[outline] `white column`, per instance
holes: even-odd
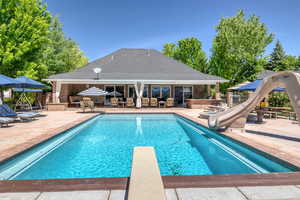
[[[141,108],[141,100],[143,93],[144,87],[144,83],[142,82],[137,82],[135,85],[136,97],[137,95],[136,106],[137,108]]]
[[[221,83],[217,82],[215,86],[215,90],[216,96],[215,98],[218,100],[222,99],[221,98],[220,89],[220,85],[219,84]]]
[[[52,99],[53,103],[60,103],[60,98],[59,100],[61,89],[61,82],[55,81],[57,82],[53,82],[52,95]]]

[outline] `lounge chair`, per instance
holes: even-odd
[[[150,101],[150,106],[153,107],[157,107],[158,105],[157,98],[151,98]]]
[[[135,105],[133,99],[134,98],[127,98],[126,101],[126,106],[129,107],[134,107]]]
[[[89,98],[83,98],[82,102],[81,100],[80,102],[80,106],[83,110],[84,113],[86,108],[90,108],[93,113],[94,111],[94,102]]]
[[[149,105],[149,98],[142,98],[142,107],[148,107]]]
[[[6,104],[3,104],[3,106],[7,112],[19,115],[32,115],[33,117],[37,117],[41,116],[39,112],[20,112],[16,113],[15,111]]]
[[[8,124],[13,122],[16,121],[12,118],[4,117],[0,117],[0,127],[2,127],[4,125],[8,126]]]
[[[166,103],[166,107],[174,107],[174,99],[172,98],[168,98]]]
[[[118,106],[118,98],[112,97],[114,98],[110,98],[111,106],[119,107]]]
[[[22,120],[26,120],[33,119],[38,116],[38,114],[33,112],[27,113],[17,113],[11,109],[8,105],[4,104],[0,105],[0,117],[18,118],[20,118]]]

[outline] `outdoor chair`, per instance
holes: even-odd
[[[174,99],[172,98],[168,98],[167,100],[166,107],[174,107]]]
[[[114,98],[110,98],[111,106],[118,107],[118,98],[112,97]]]
[[[158,105],[158,103],[157,98],[151,98],[150,101],[150,106],[153,107],[157,107]]]
[[[142,107],[148,107],[149,105],[149,98],[142,98]]]
[[[0,117],[18,118],[20,118],[22,120],[26,120],[33,119],[39,115],[39,114],[34,112],[22,113],[17,113],[7,105],[6,104],[2,104],[1,106],[0,104]]]
[[[82,102],[81,100],[80,102],[80,106],[83,111],[84,113],[87,107],[88,108],[92,111],[90,112],[94,112],[94,102],[89,98],[83,98]]]
[[[12,118],[4,117],[0,117],[0,127],[2,127],[4,125],[8,126],[8,124],[14,122],[14,119]]]
[[[79,96],[69,96],[69,102],[71,106],[74,105],[76,107],[80,106],[80,101],[81,97]]]
[[[134,98],[127,98],[126,101],[126,106],[129,107],[134,107],[135,105],[133,99]]]

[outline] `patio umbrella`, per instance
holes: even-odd
[[[19,82],[17,81],[13,78],[11,78],[7,76],[0,74],[0,86],[9,87],[17,87],[19,86]]]
[[[254,91],[261,85],[262,81],[262,79],[259,79],[242,86],[236,90],[243,91]],[[280,92],[286,91],[285,90],[285,89],[281,87],[280,87],[273,89],[273,91]]]
[[[23,105],[23,103],[27,103],[29,106],[30,110],[32,110],[32,106],[26,94],[25,90],[29,88],[41,89],[42,88],[47,88],[47,86],[37,81],[31,79],[25,76],[22,76],[14,79],[20,84],[16,87],[21,88],[18,90],[22,90],[19,92],[22,92],[18,100],[17,101],[15,108],[19,105]]]
[[[19,84],[18,88],[34,88],[38,89],[47,88],[47,86],[37,81],[31,79],[25,76],[22,76],[14,79],[18,82],[19,82]]]
[[[101,89],[94,87],[92,87],[88,89],[80,92],[79,94],[78,92],[78,95],[83,96],[104,96],[108,94],[109,93]]]
[[[116,96],[117,97],[122,96],[124,95],[116,91],[112,91],[114,92],[110,92],[106,95],[109,96]]]
[[[0,86],[7,87],[17,87],[19,86],[19,82],[14,79],[1,74],[0,75]],[[0,104],[2,104],[2,92],[1,90],[0,100]]]

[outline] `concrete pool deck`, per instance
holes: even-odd
[[[234,187],[212,188],[174,188],[165,190],[166,200],[226,200],[286,200],[298,200],[300,197],[300,186],[294,185],[290,185],[286,186],[269,186],[247,187]],[[127,200],[127,194],[126,190],[91,190],[89,191],[77,191],[55,192],[39,192],[17,193],[0,193],[0,200],[69,200]]]
[[[25,123],[16,123],[9,127],[0,129],[0,159],[3,159],[19,151],[21,151],[62,131],[71,127],[96,115],[98,113],[79,113],[75,110],[69,111],[61,111],[43,112],[46,116],[34,121]],[[292,121],[283,119],[267,120],[267,123],[259,125],[250,123],[246,125],[246,133],[241,133],[237,134],[227,133],[229,136],[247,143],[259,144],[262,146],[267,146],[274,149],[282,155],[287,156],[296,160],[300,160],[300,126]],[[166,193],[167,199],[247,199],[300,199],[300,190],[299,186],[292,186],[280,186],[238,187],[214,188],[186,188],[166,189]],[[125,190],[100,190],[96,191],[54,192],[13,193],[0,193],[0,199],[67,199],[69,198],[73,200],[80,199],[124,199],[125,194]],[[196,109],[170,108],[172,109],[130,109],[106,108],[99,111],[120,113],[118,112],[175,112],[183,115],[205,124],[207,121],[197,118],[200,110]]]

